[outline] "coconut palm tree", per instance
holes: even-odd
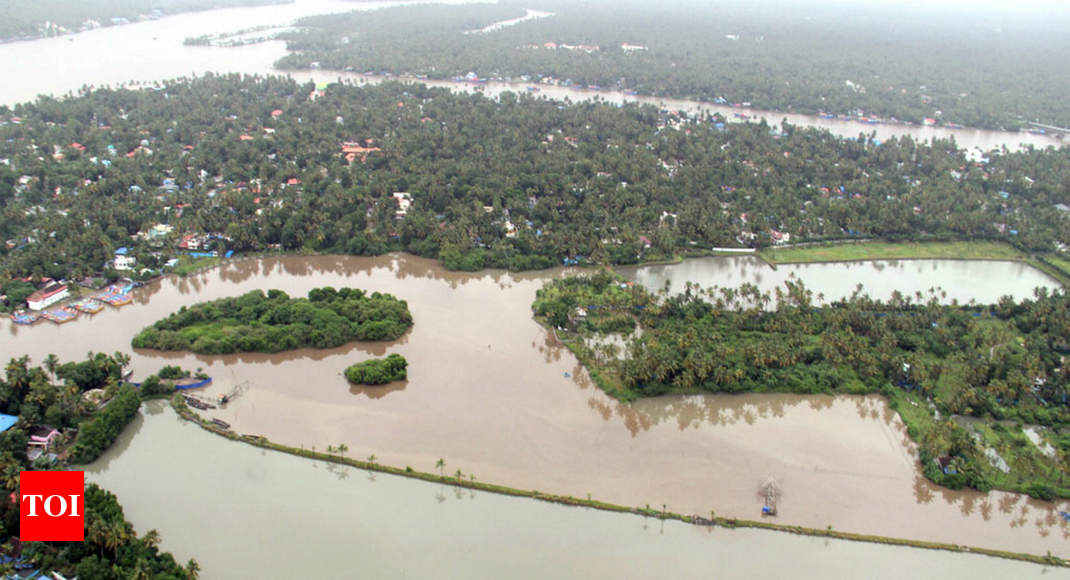
[[[148,561],[143,558],[139,558],[136,562],[133,570],[131,570],[129,578],[132,580],[148,580],[152,577],[150,567]]]
[[[56,372],[59,365],[59,359],[55,354],[51,353],[45,357],[44,361],[44,365],[47,370],[52,377],[53,384],[56,380]]]
[[[159,533],[156,529],[151,529],[143,536],[142,540],[150,549],[158,547],[161,540],[161,537]]]
[[[124,521],[118,520],[108,523],[102,520],[99,520],[98,536],[103,548],[106,548],[116,555],[119,548],[124,545],[128,537],[128,532]]]
[[[440,477],[444,477],[444,468],[446,464],[445,460],[443,458],[439,458],[435,465],[435,467],[439,469],[440,471]]]

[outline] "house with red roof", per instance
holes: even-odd
[[[31,310],[41,310],[69,296],[69,291],[67,285],[53,282],[38,290],[27,297],[27,304]]]

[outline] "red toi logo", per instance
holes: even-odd
[[[21,471],[20,476],[20,541],[84,541],[84,471]]]

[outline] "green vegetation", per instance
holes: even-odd
[[[484,78],[632,91],[646,95],[695,98],[789,112],[834,113],[853,119],[878,117],[920,123],[926,118],[969,126],[1014,129],[1034,120],[1065,127],[1070,126],[1070,111],[1063,96],[1070,90],[1070,66],[1062,56],[1070,51],[1067,14],[1050,8],[994,7],[974,11],[948,5],[845,6],[841,4],[724,2],[667,4],[633,0],[576,3],[560,0],[511,1],[489,6],[407,6],[367,13],[302,18],[299,30],[288,34],[290,54],[278,63],[284,68],[306,68],[314,61],[326,68],[451,78],[472,73]],[[483,34],[465,34],[497,21],[522,16],[526,8],[548,11],[554,15]]]
[[[1006,244],[997,242],[976,241],[972,242],[940,242],[906,243],[873,242],[845,244],[834,244],[781,248],[774,247],[763,249],[760,253],[761,257],[772,263],[832,262],[840,261],[918,259],[1024,260],[1026,256],[1019,250]]]
[[[604,271],[587,277],[571,277],[549,282],[539,290],[533,308],[537,317],[575,339],[568,343],[607,392],[622,399],[677,393],[783,392],[844,394],[881,393],[898,409],[921,450],[923,469],[929,478],[948,487],[998,488],[1026,493],[1042,499],[1070,496],[1070,438],[1058,434],[1070,424],[1070,365],[1062,364],[1070,349],[1070,294],[1037,289],[1034,298],[1016,302],[1008,296],[988,307],[939,305],[935,295],[894,296],[886,302],[875,301],[857,292],[848,299],[818,307],[812,295],[801,283],[789,282],[772,296],[749,284],[736,288],[703,289],[689,285],[679,296],[657,295]],[[1000,421],[1046,426],[1052,453],[1046,455],[1017,428]],[[642,330],[629,338],[623,351],[612,342],[583,340],[600,334],[631,331],[633,325]]]
[[[4,300],[0,300],[0,311],[12,310],[17,306],[23,306],[26,302],[26,298],[37,289],[34,285],[19,279],[9,280],[6,284],[0,285],[0,295],[6,296]]]
[[[182,379],[190,376],[190,372],[181,368],[181,367],[174,365],[166,365],[160,369],[157,374],[160,379]]]
[[[396,340],[412,326],[412,318],[406,302],[391,295],[374,292],[369,295],[358,289],[325,287],[311,290],[306,298],[291,298],[281,290],[253,291],[236,298],[226,298],[185,307],[141,331],[132,341],[134,348],[152,348],[162,350],[186,350],[204,354],[228,354],[238,352],[278,352],[305,347],[332,348],[354,341]]]
[[[345,375],[350,382],[358,384],[371,385],[378,385],[400,380],[404,380],[407,376],[407,360],[399,354],[391,354],[382,359],[372,359],[349,366],[345,371]]]
[[[1070,217],[1052,206],[1070,202],[1065,184],[1070,177],[1070,149],[998,151],[974,162],[953,141],[917,142],[905,137],[875,144],[870,135],[849,141],[816,129],[748,123],[718,127],[719,117],[691,116],[646,106],[587,103],[566,106],[525,95],[506,94],[499,100],[389,82],[369,89],[333,84],[321,92],[291,80],[209,76],[166,83],[153,91],[96,90],[61,100],[45,98],[0,114],[0,186],[0,274],[0,284],[19,305],[29,289],[21,280],[33,275],[77,280],[97,273],[122,245],[149,268],[175,254],[184,235],[200,235],[213,251],[374,254],[400,250],[438,259],[450,269],[505,268],[519,270],[569,263],[624,264],[670,259],[705,247],[768,247],[787,233],[793,242],[877,239],[896,242],[969,241],[1004,242],[1023,252],[1049,256],[1070,239]],[[169,235],[132,237],[162,223],[174,227]],[[342,150],[346,142],[369,150],[348,160]],[[177,271],[198,266],[181,259]],[[63,158],[38,153],[59,150]]]
[[[19,472],[27,470],[72,469],[68,462],[84,463],[94,459],[111,444],[136,413],[140,403],[139,391],[118,382],[122,367],[129,363],[129,356],[119,353],[110,356],[90,353],[85,361],[62,364],[50,354],[39,367],[31,366],[28,357],[12,359],[6,365],[4,378],[0,380],[0,412],[19,416],[16,425],[0,434],[0,489],[4,498],[18,493]],[[26,542],[21,544],[21,557],[43,572],[58,572],[70,578],[147,578],[178,579],[195,578],[199,566],[192,559],[185,569],[177,564],[171,554],[158,550],[160,535],[152,529],[139,538],[125,518],[115,496],[93,484],[88,484],[85,495],[85,542]],[[35,428],[56,429],[60,433],[47,450],[58,458],[45,454],[32,461],[27,457],[29,436]],[[19,530],[19,506],[16,502],[2,501],[0,505],[0,538],[16,538]],[[103,397],[90,401],[83,397],[84,392],[97,389]],[[5,555],[14,553],[15,546],[4,544],[0,549]],[[76,425],[79,433],[72,443],[72,431]],[[5,574],[12,571],[8,565],[0,569]]]
[[[195,258],[188,256],[180,256],[178,264],[171,269],[171,273],[184,277],[197,271],[213,267],[219,264],[222,260],[217,257],[205,257]]]
[[[1046,258],[1062,272],[1064,276],[1070,276],[1070,260],[1065,257],[1059,256],[1051,256]]]
[[[114,397],[106,406],[80,425],[78,435],[68,457],[73,464],[89,464],[111,445],[136,414],[141,402],[141,396],[133,386],[124,386],[119,389]]]
[[[4,14],[4,18],[0,23],[0,40],[60,35],[89,29],[99,26],[106,26],[185,12],[205,10],[217,8],[289,3],[293,0],[141,0],[135,3],[128,0],[44,0],[36,2],[25,2],[18,0],[0,0],[0,13]]]

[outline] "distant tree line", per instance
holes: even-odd
[[[43,37],[76,32],[84,27],[89,28],[87,21],[94,21],[96,26],[110,26],[117,23],[112,19],[121,19],[130,22],[146,17],[163,16],[192,11],[198,11],[219,8],[289,3],[294,0],[142,0],[136,3],[125,0],[48,0],[37,2],[26,2],[18,0],[0,0],[0,12],[5,16],[0,22],[0,40]]]
[[[1016,129],[1033,120],[1070,127],[1070,109],[1063,98],[1070,88],[1070,67],[1063,55],[1070,52],[1070,19],[1064,11],[986,8],[982,11],[940,6],[830,5],[738,2],[653,3],[639,0],[583,3],[548,0],[529,2],[525,0],[486,5],[420,5],[349,14],[306,17],[287,37],[291,53],[278,63],[284,68],[306,68],[315,61],[325,68],[450,78],[473,72],[480,78],[540,81],[546,79],[581,87],[595,86],[649,95],[747,103],[760,108],[791,112],[876,116],[920,123],[926,118],[985,128]],[[497,21],[523,16],[525,9],[543,9],[554,14],[482,34],[467,33]]]
[[[0,114],[0,159],[0,232],[0,290],[14,308],[32,287],[25,276],[77,279],[99,273],[118,247],[128,247],[141,267],[154,267],[175,253],[182,235],[214,233],[213,249],[242,252],[291,251],[372,255],[401,250],[441,260],[448,268],[466,270],[494,267],[522,270],[576,262],[624,264],[671,257],[696,248],[772,245],[779,233],[789,233],[792,241],[880,238],[895,240],[1002,240],[1030,252],[1051,252],[1070,241],[1070,219],[1053,205],[1070,203],[1070,150],[998,151],[974,158],[948,139],[928,143],[900,137],[877,144],[872,134],[846,140],[817,129],[749,123],[721,125],[719,117],[692,117],[647,106],[587,103],[565,106],[524,95],[505,94],[498,100],[400,84],[363,88],[335,84],[322,91],[288,80],[209,76],[169,83],[155,91],[95,90],[62,101],[45,98]],[[162,238],[140,237],[158,223],[174,227]],[[347,142],[369,150],[348,162],[342,148]],[[403,209],[394,193],[409,193],[412,205]]]

